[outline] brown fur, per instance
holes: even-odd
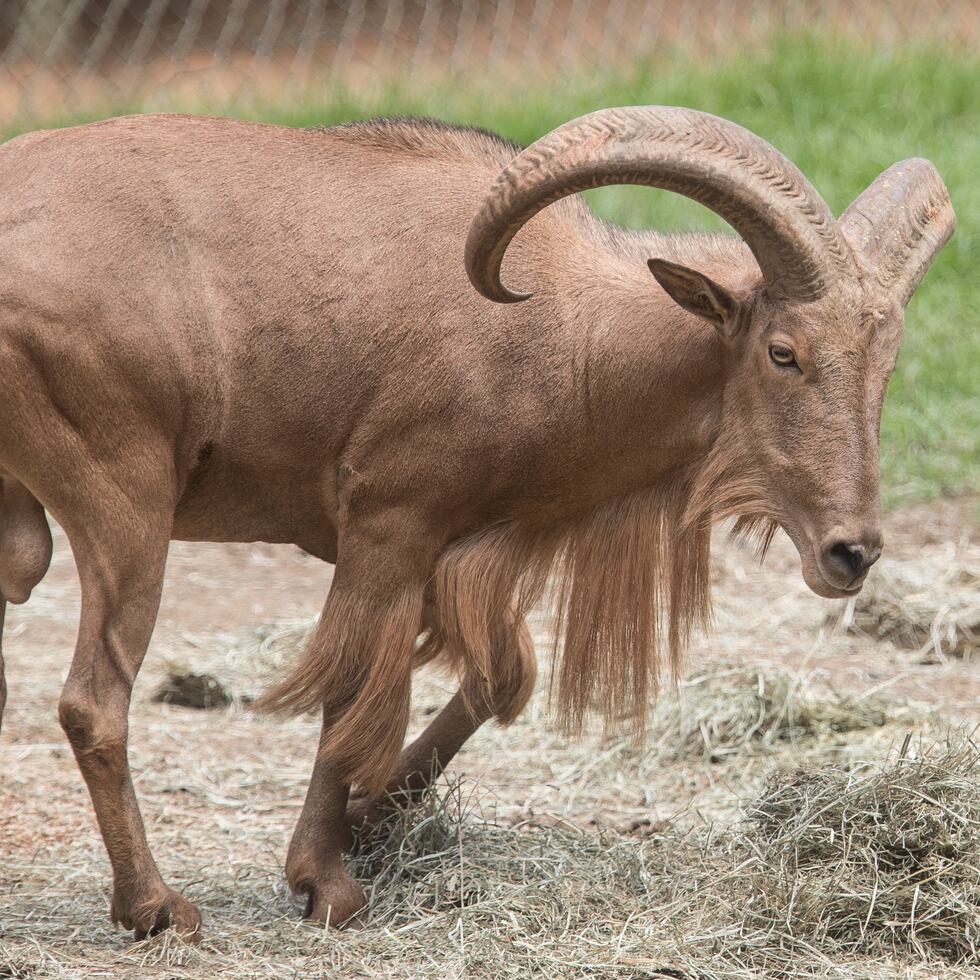
[[[367,602],[362,596],[331,592],[305,653],[291,673],[257,702],[260,709],[297,713],[322,709],[326,718],[336,719],[322,749],[349,781],[376,793],[382,791],[396,766],[409,716],[412,660],[422,609],[422,594],[417,591],[400,592],[383,602]]]
[[[627,725],[639,733],[660,679],[662,652],[675,676],[693,627],[706,627],[710,618],[710,527],[715,520],[766,506],[754,484],[732,480],[732,473],[745,472],[745,461],[714,454],[692,480],[690,473],[675,474],[659,488],[616,499],[561,526],[537,529],[505,524],[487,529],[450,547],[439,561],[435,581],[436,619],[439,625],[416,652],[414,667],[442,657],[460,674],[464,696],[472,703],[494,691],[495,717],[505,725],[517,717],[531,693],[526,656],[518,633],[529,609],[546,597],[555,614],[553,704],[558,720],[570,734],[580,730],[588,712],[597,712],[611,725]],[[378,794],[392,777],[407,719],[409,650],[416,642],[417,604],[406,603],[382,609],[353,605],[338,612],[329,601],[308,649],[289,676],[258,703],[261,710],[310,711],[321,707],[338,718],[327,747],[350,782]],[[761,533],[763,554],[777,526],[767,518]],[[743,517],[732,533],[754,533],[753,519]],[[351,704],[350,691],[362,694]]]
[[[683,485],[668,485],[664,488],[615,500],[590,516],[567,537],[556,587],[558,620],[564,632],[560,664],[553,683],[560,718],[569,728],[579,729],[588,710],[598,710],[607,721],[628,721],[639,728],[657,688],[663,649],[675,674],[692,625],[705,623],[708,616],[708,532],[701,529],[681,529],[680,520],[685,497]]]
[[[288,852],[287,878],[307,899],[308,915],[335,922],[359,911],[365,895],[343,867],[349,785],[417,792],[487,717],[512,721],[529,698],[537,669],[524,616],[537,601],[550,600],[558,616],[553,695],[559,719],[574,730],[594,708],[612,723],[638,727],[664,665],[675,671],[688,634],[707,620],[709,526],[726,515],[768,541],[776,522],[796,541],[807,582],[824,596],[853,592],[861,583],[829,560],[832,542],[877,535],[877,423],[902,331],[902,306],[870,274],[840,283],[828,298],[801,306],[768,294],[749,248],[731,236],[632,234],[597,220],[579,197],[560,201],[517,234],[506,259],[536,294],[521,306],[497,307],[476,294],[462,267],[467,228],[501,169],[520,149],[487,133],[416,120],[377,121],[315,132],[186,116],[125,118],[18,138],[0,149],[0,603],[25,600],[51,557],[45,511],[65,527],[83,584],[79,637],[59,711],[90,792],[113,868],[113,918],[142,935],[169,927],[197,935],[198,911],[166,886],[149,851],[126,757],[129,698],[154,626],[169,539],[289,542],[337,566],[333,584],[306,654],[261,703],[264,708],[323,712],[323,728],[310,788]],[[403,752],[413,665],[439,659],[460,673],[461,690],[417,742]],[[888,252],[946,234],[877,236],[856,226],[852,234],[908,278],[920,273],[924,245],[904,265]],[[801,375],[775,368],[766,352],[772,338],[796,348]]]

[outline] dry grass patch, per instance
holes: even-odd
[[[342,936],[284,924],[205,940],[200,950],[188,950],[168,938],[138,948],[145,965],[169,963],[172,977],[219,973],[223,955],[235,955],[235,976],[276,976],[283,962],[345,976],[432,977],[672,977],[693,980],[804,977],[971,977],[980,969],[980,836],[980,755],[974,745],[964,742],[913,753],[906,749],[882,763],[775,774],[735,828],[666,829],[640,842],[608,834],[585,834],[554,826],[530,832],[476,820],[469,813],[469,796],[456,782],[413,809],[398,811],[363,838],[350,866],[370,884],[369,928]]]
[[[913,752],[907,746],[883,763],[773,774],[761,796],[747,807],[745,819],[733,829],[666,830],[639,845],[613,836],[576,834],[550,827],[532,835],[468,820],[465,795],[458,783],[417,809],[397,813],[365,839],[353,868],[372,882],[372,933],[357,940],[372,957],[402,935],[400,955],[420,941],[427,946],[436,931],[444,945],[457,932],[459,954],[476,975],[741,977],[848,975],[888,974],[889,969],[963,971],[980,969],[980,751],[963,741]]]
[[[973,552],[951,548],[928,562],[893,562],[872,571],[862,592],[845,603],[833,622],[851,633],[889,642],[901,648],[915,651],[926,662],[941,661],[949,657],[968,658],[975,656],[980,648],[980,567]]]
[[[898,703],[875,694],[856,697],[841,696],[825,685],[820,691],[804,677],[785,670],[753,668],[710,663],[681,683],[677,696],[665,696],[654,711],[650,728],[655,751],[663,760],[676,761],[702,759],[716,763],[736,754],[770,752],[794,744],[839,734],[879,728],[895,720],[910,720],[910,712]]]
[[[751,889],[755,900],[750,914],[788,922],[793,933],[808,936],[825,949],[830,944],[845,952],[888,952],[980,968],[980,754],[973,744],[941,750],[935,748],[918,757],[904,750],[892,764],[851,771],[832,768],[800,771],[772,777],[763,795],[748,809],[751,826],[747,839],[760,851]]]
[[[485,793],[453,780],[412,809],[398,809],[362,838],[349,866],[369,891],[367,928],[342,934],[300,924],[276,859],[284,832],[255,817],[278,797],[301,799],[303,770],[278,761],[273,771],[251,767],[238,787],[223,774],[207,851],[198,839],[193,864],[185,854],[175,861],[174,884],[200,905],[207,921],[203,943],[194,949],[168,934],[134,946],[106,927],[98,883],[104,881],[103,859],[97,840],[74,859],[85,875],[82,887],[67,877],[65,855],[50,855],[46,868],[25,862],[24,875],[46,877],[49,904],[31,907],[31,934],[49,936],[43,947],[22,933],[13,944],[0,934],[0,975],[40,978],[84,975],[267,978],[321,976],[414,978],[683,978],[687,980],[806,977],[973,977],[980,968],[977,946],[980,887],[980,764],[976,747],[965,741],[913,753],[907,746],[876,763],[867,762],[910,709],[877,698],[845,699],[785,672],[713,666],[695,675],[656,711],[646,751],[613,742],[615,770],[640,794],[666,771],[679,781],[710,770],[735,781],[748,803],[734,824],[711,824],[692,809],[652,824],[642,836],[581,830],[564,821],[534,825],[486,820]],[[306,627],[269,630],[248,656],[271,658],[260,665],[237,657],[239,670],[278,665]],[[161,821],[153,833],[177,845],[198,819],[196,807],[176,822]],[[239,855],[241,828],[248,823],[250,835],[270,835],[249,860]],[[841,741],[846,756],[862,753],[862,763],[813,766]],[[214,775],[201,772],[202,786],[181,777],[181,797],[196,788],[212,800]],[[173,786],[144,779],[144,789],[164,798]],[[306,723],[296,719],[284,727],[296,735]],[[575,764],[584,781],[588,752]],[[244,725],[246,716],[232,709],[228,719]],[[255,811],[239,822],[243,800]],[[746,780],[743,759],[759,771]],[[211,670],[226,657],[217,650]]]

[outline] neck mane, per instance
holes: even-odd
[[[575,473],[574,480],[597,484],[605,492],[572,517],[531,526],[518,520],[502,522],[453,544],[440,561],[435,588],[439,627],[423,647],[425,661],[441,653],[463,674],[463,689],[502,685],[521,670],[516,632],[532,607],[545,602],[554,614],[554,660],[550,693],[559,719],[566,731],[580,729],[590,711],[597,710],[607,722],[641,728],[665,664],[675,675],[693,630],[707,626],[710,618],[710,527],[719,518],[749,514],[735,525],[738,532],[763,531],[763,546],[773,534],[767,522],[750,516],[760,512],[761,489],[745,469],[736,443],[720,427],[725,359],[715,331],[669,301],[646,270],[646,258],[657,256],[690,263],[723,283],[752,259],[742,242],[727,236],[634,235],[592,219],[585,227],[589,247],[575,251],[555,289],[563,304],[562,319],[577,336],[589,337],[590,405],[589,436],[600,451],[582,453],[594,466]],[[520,688],[521,703],[497,704],[498,719],[514,718],[531,692]]]

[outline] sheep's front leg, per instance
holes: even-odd
[[[336,769],[323,755],[322,748],[331,726],[326,721],[322,730],[318,755],[305,804],[291,843],[287,860],[287,878],[294,892],[307,895],[304,918],[336,925],[352,922],[365,905],[364,891],[347,872],[341,855],[351,847],[351,828],[376,822],[383,813],[386,798],[407,802],[420,797],[465,742],[494,712],[488,701],[481,700],[471,708],[461,692],[457,692],[424,732],[401,754],[397,771],[380,797],[360,794],[348,801],[349,789]]]
[[[349,792],[349,788],[338,768],[324,753],[332,725],[330,720],[324,717],[317,757],[303,808],[289,847],[286,865],[287,880],[294,893],[306,897],[304,918],[335,926],[342,926],[353,922],[366,903],[364,890],[347,871],[342,855],[349,846],[349,829],[345,815]]]
[[[457,691],[432,722],[402,753],[397,771],[380,796],[359,792],[351,797],[346,810],[346,825],[352,829],[376,823],[393,804],[408,805],[418,800],[441,773],[464,744],[493,713],[492,708],[484,702],[473,706],[468,705],[461,691]]]
[[[359,792],[350,799],[347,809],[347,821],[352,828],[375,823],[392,803],[409,805],[421,797],[465,743],[483,723],[496,715],[504,724],[513,720],[520,712],[533,692],[537,669],[532,638],[526,624],[521,623],[505,631],[494,661],[497,671],[489,686],[480,678],[471,676],[422,733],[402,752],[396,772],[381,795]]]
[[[404,514],[388,513],[369,523],[365,520],[344,530],[333,583],[318,624],[303,658],[288,678],[259,702],[259,708],[304,709],[319,703],[324,715],[316,762],[304,806],[289,847],[285,872],[293,891],[306,897],[306,917],[333,925],[344,925],[364,907],[364,893],[344,867],[342,854],[349,846],[349,829],[345,816],[350,784],[367,785],[380,794],[396,767],[408,722],[413,654],[421,626],[425,583],[433,568],[435,547],[422,532],[412,537],[405,532],[411,523]]]

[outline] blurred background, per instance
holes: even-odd
[[[322,97],[331,85],[368,86],[395,82],[415,88],[448,80],[466,86],[500,75],[499,81],[572,83],[679,50],[704,61],[763,46],[779,35],[806,33],[859,40],[880,50],[925,40],[967,51],[977,47],[980,11],[976,0],[825,2],[814,0],[541,0],[397,0],[387,3],[361,0],[5,0],[0,26],[3,110],[32,117],[118,106],[170,107],[189,104],[227,110],[263,103]]]
[[[720,0],[392,0],[0,0],[0,137],[43,126],[66,125],[123,113],[168,110],[234,115],[295,125],[318,125],[381,114],[424,114],[487,127],[526,143],[568,119],[601,106],[650,103],[689,105],[731,118],[770,140],[801,167],[838,212],[878,173],[899,158],[920,154],[934,160],[950,187],[960,227],[911,305],[906,344],[886,410],[883,428],[884,489],[891,503],[974,489],[980,481],[978,406],[980,250],[974,229],[980,192],[980,0],[906,0],[851,2]],[[721,228],[720,220],[690,201],[647,189],[611,188],[590,195],[599,213],[628,226]]]

